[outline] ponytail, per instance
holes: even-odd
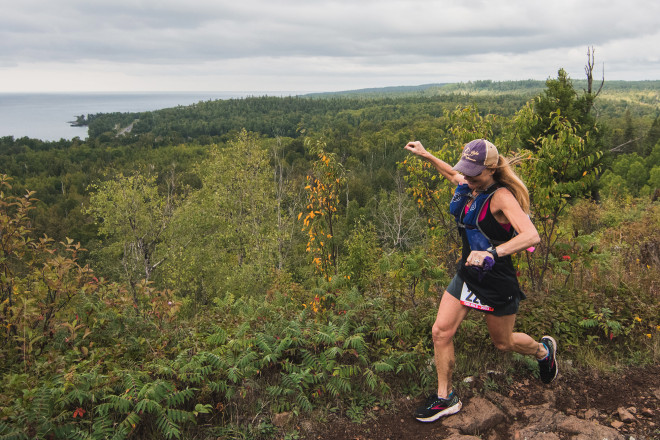
[[[508,159],[501,155],[499,155],[497,164],[493,167],[489,167],[495,169],[493,176],[496,181],[506,187],[514,196],[525,213],[529,214],[530,210],[530,201],[528,189],[522,180],[520,179],[511,166],[519,161],[519,158]]]

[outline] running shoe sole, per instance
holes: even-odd
[[[460,411],[462,407],[462,403],[459,399],[458,403],[439,412],[428,418],[424,418],[416,417],[416,420],[423,422],[433,422],[444,416],[452,415]]]
[[[546,335],[541,338],[541,342],[545,339],[547,339],[551,341],[553,346],[549,347],[553,350],[551,354],[553,359],[555,372],[554,376],[548,381],[544,383],[551,383],[557,376],[558,372],[558,368],[556,356],[557,352],[557,344],[554,338],[551,337]]]

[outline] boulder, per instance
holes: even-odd
[[[483,433],[499,424],[505,420],[505,414],[491,402],[481,397],[474,397],[457,415],[447,418],[443,423],[444,426],[457,429],[463,434],[473,435]]]

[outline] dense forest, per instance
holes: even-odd
[[[660,81],[606,82],[598,89],[561,71],[546,81],[477,82],[373,89],[292,97],[257,97],[212,101],[149,112],[79,115],[77,121],[89,126],[89,138],[47,142],[26,138],[0,137],[0,318],[2,322],[0,414],[0,438],[298,438],[295,424],[274,426],[274,415],[285,412],[320,419],[333,412],[360,422],[375,405],[386,406],[396,394],[419,395],[433,385],[431,329],[439,297],[453,275],[460,252],[454,221],[446,211],[453,188],[438,178],[430,166],[409,156],[402,146],[417,139],[444,161],[455,163],[464,144],[475,138],[490,138],[504,155],[524,158],[516,169],[531,190],[532,218],[542,238],[535,252],[514,257],[528,299],[522,305],[517,327],[531,335],[555,334],[573,368],[610,370],[656,363],[660,360],[660,306],[658,300],[660,246]],[[458,335],[457,374],[474,374],[506,361],[511,373],[535,375],[527,358],[493,354],[484,324],[476,314],[467,319]]]

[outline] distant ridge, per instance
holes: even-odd
[[[454,94],[463,95],[504,95],[535,96],[546,88],[546,80],[530,80],[499,81],[483,80],[454,83],[435,83],[412,86],[392,86],[377,88],[368,88],[331,92],[322,92],[299,95],[306,98],[332,98],[339,97],[362,98],[386,98],[422,96],[429,97],[433,96]],[[629,81],[615,80],[609,81],[605,79],[602,95],[616,95],[623,92],[649,92],[657,97],[660,92],[660,80]],[[575,90],[580,91],[587,89],[587,81],[582,79],[572,80]],[[594,79],[594,89],[600,85],[600,81]]]
[[[316,97],[339,96],[369,94],[373,94],[377,95],[382,94],[405,94],[414,93],[427,90],[433,88],[439,88],[449,84],[450,83],[435,83],[433,84],[428,84],[413,86],[390,86],[378,88],[368,88],[331,92],[320,92],[305,94],[304,97]]]

